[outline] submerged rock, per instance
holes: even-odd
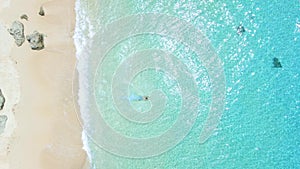
[[[273,60],[274,69],[275,68],[282,68],[282,66],[278,58],[274,57]]]
[[[6,126],[6,121],[7,123],[8,117],[5,115],[0,115],[0,133],[1,135],[4,131]]]
[[[4,106],[5,102],[5,98],[2,93],[1,88],[0,90],[0,110],[2,110]]]
[[[42,6],[41,6],[38,14],[41,16],[44,16],[45,14],[45,12]]]
[[[24,19],[28,21],[28,16],[25,14],[24,14],[20,16],[20,19]]]
[[[36,31],[34,31],[33,34],[29,35],[26,36],[27,41],[29,42],[32,50],[40,50],[44,48],[44,35]]]
[[[244,33],[245,31],[245,30],[244,26],[240,25],[237,27],[237,33],[240,34]]]
[[[18,45],[16,46],[21,46],[23,44],[25,40],[24,33],[24,25],[20,22],[18,21],[14,21],[12,24],[11,28],[8,29],[8,32],[14,37],[15,41],[15,43]]]

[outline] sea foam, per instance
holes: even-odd
[[[76,21],[74,37],[73,36],[76,49],[76,53],[77,63],[76,67],[78,72],[79,87],[78,92],[78,104],[80,108],[80,117],[82,118],[83,124],[82,138],[83,144],[83,148],[86,152],[91,165],[91,153],[88,142],[88,137],[84,129],[88,127],[88,123],[86,119],[88,119],[88,113],[87,104],[89,100],[88,95],[89,82],[88,79],[89,75],[88,74],[88,64],[89,52],[91,41],[95,33],[93,31],[93,26],[88,18],[87,13],[85,9],[81,0],[77,0],[75,4],[76,17]]]

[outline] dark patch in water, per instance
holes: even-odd
[[[277,68],[282,68],[282,66],[278,58],[274,57],[273,60],[273,64],[274,66],[272,67]]]
[[[241,35],[242,34],[246,31],[245,30],[244,26],[240,25],[237,27],[237,33]]]

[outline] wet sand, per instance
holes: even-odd
[[[76,1],[70,0],[54,0],[50,1],[26,0],[0,0],[0,33],[1,37],[0,48],[0,72],[1,78],[0,83],[0,87],[7,100],[4,110],[0,111],[0,115],[4,114],[8,116],[8,120],[4,132],[0,136],[0,169],[81,169],[86,167],[86,154],[82,147],[81,134],[82,130],[75,111],[72,86],[75,86],[74,91],[76,94],[77,84],[73,85],[74,74],[76,61],[75,53],[75,49],[72,36],[74,31],[75,17],[74,5]],[[6,30],[14,20],[19,20],[24,24],[25,30],[25,35],[30,34],[35,30],[45,34],[45,49],[38,51],[31,50],[29,43],[25,42],[21,47],[17,47],[13,39]],[[40,6],[44,6],[45,16],[38,15]],[[23,14],[27,14],[29,18],[28,21],[19,18]],[[77,82],[75,73],[75,82]]]

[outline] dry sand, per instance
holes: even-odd
[[[74,69],[76,64],[75,49],[72,39],[75,21],[74,0],[6,0],[0,0],[0,86],[7,100],[4,110],[0,111],[1,116],[3,113],[9,117],[4,133],[0,135],[0,169],[82,169],[86,163],[86,153],[82,148],[81,133],[82,129],[77,118],[73,102],[72,85]],[[45,40],[45,49],[38,51],[31,50],[29,45],[26,41],[20,48],[14,44],[13,39],[6,30],[15,19],[21,21],[25,27],[25,35],[30,34],[36,30],[46,35]],[[45,8],[45,16],[39,16],[38,12],[41,5]],[[28,14],[29,21],[19,19],[22,14]]]

